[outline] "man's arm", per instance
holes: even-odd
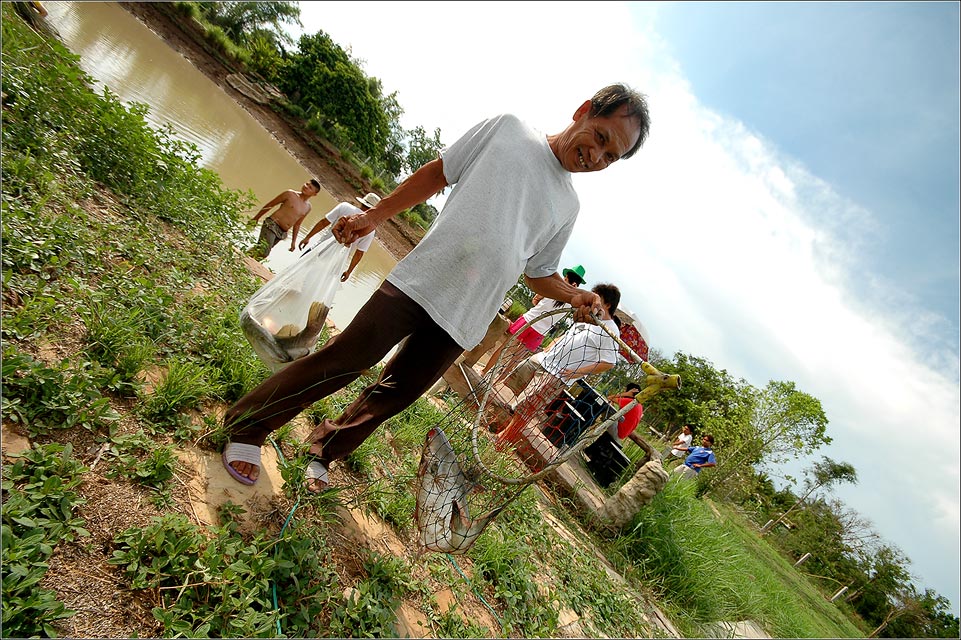
[[[565,378],[580,377],[592,374],[602,373],[610,369],[614,366],[613,363],[602,362],[601,362],[584,365],[575,369],[565,369],[560,372]]]
[[[330,224],[326,217],[318,221],[304,238],[299,242],[299,248],[302,249],[307,245],[311,237],[322,231]]]
[[[566,302],[576,309],[575,321],[589,321],[590,313],[601,314],[602,302],[600,296],[590,291],[584,291],[567,283],[559,274],[555,273],[550,276],[539,278],[531,278],[525,275],[525,282],[532,291],[545,297]]]
[[[296,239],[301,225],[306,216],[301,216],[296,221],[291,229],[291,244],[289,250],[291,252],[295,251],[296,245]]]
[[[345,282],[349,277],[351,273],[360,261],[365,253],[364,251],[359,250],[355,250],[351,257],[350,263],[346,271],[342,274],[341,278],[341,282]]]
[[[423,202],[448,185],[443,169],[443,162],[440,157],[423,166],[405,180],[387,196],[382,199],[376,206],[361,214],[341,217],[334,225],[333,232],[336,239],[347,246],[357,239],[371,232],[382,222],[398,213]]]
[[[280,193],[274,198],[262,207],[258,213],[254,216],[253,220],[256,221],[260,219],[267,211],[278,205],[283,203],[288,197],[290,192],[289,190]]]

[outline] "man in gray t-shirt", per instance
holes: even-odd
[[[313,459],[307,471],[309,489],[316,492],[326,487],[329,463],[350,454],[384,421],[406,408],[435,383],[463,351],[471,349],[482,339],[505,294],[523,272],[527,285],[537,294],[571,304],[581,321],[602,308],[599,295],[572,286],[557,274],[558,262],[576,221],[579,205],[570,177],[572,173],[600,171],[619,159],[631,157],[646,139],[650,121],[644,96],[622,85],[610,85],[579,106],[567,127],[558,134],[544,135],[512,115],[500,115],[477,124],[443,152],[441,157],[423,166],[367,212],[338,219],[332,229],[336,239],[346,245],[374,230],[383,220],[420,203],[451,184],[454,188],[427,235],[396,267],[342,333],[314,353],[287,365],[237,402],[223,417],[230,439],[222,457],[229,473],[240,482],[251,485],[259,474],[259,452],[268,435],[316,401],[343,388],[403,341],[375,384],[367,387],[337,420],[325,420],[309,437]]]

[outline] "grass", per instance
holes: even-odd
[[[842,637],[860,633],[735,514],[720,506],[721,520],[688,490],[673,485],[639,515],[628,534],[611,541],[580,531],[567,508],[550,511],[578,534],[576,544],[560,537],[542,518],[544,508],[533,488],[517,496],[464,558],[389,556],[345,544],[333,533],[337,510],[351,502],[386,522],[400,541],[413,548],[414,479],[426,430],[451,416],[423,398],[387,423],[344,464],[348,485],[315,498],[300,496],[304,450],[286,427],[273,435],[287,455],[280,465],[285,487],[255,531],[243,528],[243,508],[228,503],[213,526],[195,524],[178,492],[176,451],[189,439],[214,449],[226,439],[215,415],[269,375],[240,332],[236,310],[259,287],[233,249],[245,239],[240,212],[250,207],[249,196],[225,189],[215,174],[198,167],[196,150],[146,126],[143,106],[124,107],[110,92],[94,94],[74,58],[58,44],[41,40],[3,5],[2,308],[4,424],[33,438],[35,447],[3,467],[3,627],[10,636],[51,635],[69,630],[71,592],[44,587],[51,558],[78,554],[87,566],[108,566],[113,598],[131,605],[146,601],[154,625],[140,621],[140,636],[392,636],[400,602],[416,609],[436,636],[556,637],[568,615],[576,616],[582,634],[633,637],[658,634],[645,612],[650,591],[686,635],[702,635],[714,620],[756,619],[777,637]],[[151,501],[161,515],[141,526],[85,528],[85,496],[94,486],[123,484]],[[378,373],[364,372],[344,390],[305,411],[312,422],[337,415]],[[499,628],[488,631],[478,620],[440,609],[435,594],[444,589],[494,616]],[[96,472],[82,465],[71,449],[71,437],[105,453]],[[627,581],[614,580],[591,548],[604,550]],[[78,544],[93,535],[97,544]]]
[[[754,620],[776,637],[856,637],[864,635],[786,561],[762,540],[740,516],[727,509],[721,518],[714,514],[708,501],[694,498],[695,483],[674,480],[635,518],[629,533],[610,543],[612,552],[629,573],[635,573],[653,587],[685,635],[701,636],[709,632],[708,622]]]

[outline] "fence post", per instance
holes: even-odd
[[[838,592],[833,595],[829,602],[833,602],[843,595],[845,593],[846,593],[849,587],[847,586],[843,586]]]
[[[800,565],[810,558],[811,554],[812,553],[806,553],[794,564],[794,568]]]

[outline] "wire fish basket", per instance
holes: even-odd
[[[613,427],[629,411],[662,388],[679,386],[680,378],[663,374],[637,356],[620,338],[613,322],[573,323],[573,310],[569,308],[549,311],[519,328],[492,358],[496,360],[484,376],[468,365],[459,362],[453,385],[459,397],[425,436],[416,480],[416,521],[421,551],[464,554],[499,513],[533,483],[546,476]],[[525,328],[548,316],[555,316],[557,330],[547,335],[544,349],[534,352],[523,343]],[[621,408],[607,398],[632,380],[651,391]],[[628,361],[619,352],[630,355]]]

